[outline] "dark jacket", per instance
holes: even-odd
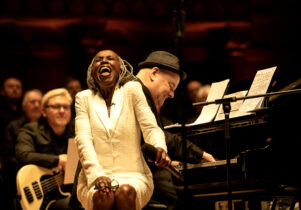
[[[176,209],[180,208],[180,204],[177,204],[178,200],[177,190],[173,183],[173,179],[171,174],[166,169],[156,166],[152,163],[147,162],[153,174],[154,186],[154,191],[152,199],[161,203],[167,205],[168,209]],[[172,160],[178,160],[183,161],[183,156],[182,139],[180,136],[171,133],[165,130],[160,116],[157,111],[152,97],[150,92],[146,86],[142,82],[139,78],[138,80],[141,84],[148,103],[150,107],[156,118],[158,126],[163,130],[165,134],[168,151],[168,155],[170,156]],[[187,155],[187,159],[190,162],[200,162],[202,158],[203,154],[203,150],[198,147],[198,146],[187,140],[186,141]]]
[[[4,97],[0,96],[0,166],[4,161],[5,157],[4,152],[5,152],[4,145],[4,135],[5,129],[10,121],[11,121],[21,116],[22,114],[22,112],[21,105],[19,105],[17,110],[13,110],[7,103]],[[1,168],[0,170],[1,172]]]
[[[24,115],[23,115],[18,118],[14,120],[11,121],[8,125],[5,130],[5,133],[3,145],[5,157],[11,159],[15,158],[15,148],[17,137],[19,131],[25,124],[29,122],[25,117]]]
[[[3,174],[6,184],[8,184],[12,189],[13,193],[15,193],[14,189],[16,188],[11,186],[16,186],[15,176],[16,177],[18,166],[15,154],[15,148],[17,136],[20,129],[21,128],[28,122],[23,114],[22,116],[16,119],[17,120],[12,120],[8,125],[5,130],[5,133],[3,145],[3,151],[2,153],[4,158],[3,166],[2,171],[3,169]]]
[[[64,134],[62,136],[58,136],[53,132],[51,128],[44,117],[35,123],[28,123],[22,128],[21,128],[17,138],[17,142],[15,148],[16,156],[19,163],[20,167],[27,164],[33,164],[44,167],[49,168],[53,168],[57,166],[59,159],[58,155],[67,153],[68,139],[74,137],[74,121],[72,121],[68,124]]]
[[[178,160],[182,161],[183,160],[182,147],[182,138],[176,134],[173,134],[165,130],[164,131],[164,126],[160,116],[157,111],[153,100],[150,92],[147,87],[143,84],[141,80],[137,79],[141,84],[148,103],[150,107],[156,118],[158,126],[163,130],[165,134],[167,147],[168,149],[168,153],[172,160]],[[186,140],[187,152],[187,160],[191,163],[195,163],[199,162],[202,158],[203,154],[203,150],[189,140]]]

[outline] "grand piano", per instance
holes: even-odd
[[[195,143],[218,159],[216,163],[203,162],[196,164],[191,164],[187,163],[185,171],[183,166],[177,167],[177,170],[184,175],[184,183],[175,179],[174,181],[181,191],[185,190],[185,195],[191,195],[188,201],[191,210],[192,206],[207,205],[204,209],[218,209],[216,205],[217,201],[226,200],[230,195],[232,200],[248,201],[241,206],[234,209],[261,209],[261,201],[266,200],[270,200],[274,201],[272,209],[276,209],[277,198],[282,197],[291,197],[291,210],[296,202],[300,201],[301,175],[301,157],[300,153],[301,143],[300,127],[301,111],[301,93],[296,94],[272,96],[266,98],[266,106],[251,115],[237,118],[230,119],[230,132],[229,151],[228,155],[230,162],[229,166],[226,163],[226,154],[224,132],[225,125],[223,121],[212,122],[185,128],[185,137]],[[301,78],[300,78],[281,90],[294,89],[298,89],[301,85]],[[182,136],[183,130],[179,128],[170,128],[169,131]],[[227,180],[226,172],[228,167],[230,176]],[[229,186],[231,190],[229,196]]]

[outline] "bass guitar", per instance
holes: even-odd
[[[47,210],[52,203],[59,199],[70,197],[72,195],[68,192],[62,192],[61,187],[63,183],[64,177],[64,173],[62,170],[50,169],[30,164],[22,167],[18,172],[16,177],[17,189],[18,196],[20,199],[20,203],[23,210]]]

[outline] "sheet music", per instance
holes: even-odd
[[[192,125],[195,125],[209,122],[213,121],[213,120],[215,117],[219,108],[220,104],[209,104],[211,105],[204,106],[201,112],[201,113],[194,123],[190,124]],[[211,87],[206,101],[216,101],[214,100],[219,99],[223,98],[225,92],[227,87],[230,80],[228,79],[225,80],[220,82],[211,83]]]
[[[247,95],[248,96],[256,95],[261,94],[265,94],[270,84],[275,71],[277,67],[275,67],[277,66],[273,67],[257,71],[257,72],[251,86]],[[239,111],[242,113],[254,110],[261,107],[263,103],[264,97],[260,97],[256,98],[246,99],[241,106]]]
[[[74,141],[74,138],[70,138],[68,141],[67,157],[67,161],[66,166],[64,177],[64,184],[71,184],[74,182],[74,178],[75,174],[79,159],[77,146],[76,145]]]
[[[247,113],[243,112],[244,113],[239,112],[239,110],[243,102],[243,100],[238,100],[230,103],[231,107],[229,118],[233,118],[248,115],[252,114],[251,113]],[[248,91],[246,90],[242,91],[240,91],[230,94],[225,95],[224,98],[229,98],[234,97],[238,98],[241,97],[245,97]],[[225,118],[222,104],[219,108],[218,112],[216,116],[215,121],[224,120]]]
[[[187,126],[187,127],[204,123],[211,122],[215,117],[219,108],[220,104],[209,104],[211,105],[204,106],[201,113],[194,123],[186,124],[184,125]],[[223,96],[225,92],[230,80],[228,79],[218,82],[212,83],[211,86],[207,99],[208,103],[210,101],[214,101],[217,99],[221,99]],[[177,127],[181,127],[182,125],[178,123],[174,124],[163,127],[166,129]]]

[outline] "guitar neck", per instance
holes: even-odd
[[[49,192],[53,190],[54,189],[55,189],[63,184],[64,176],[64,175],[63,171],[58,171],[60,172],[55,172],[59,174],[57,174],[47,179],[41,181],[42,191],[43,189],[44,194]]]

